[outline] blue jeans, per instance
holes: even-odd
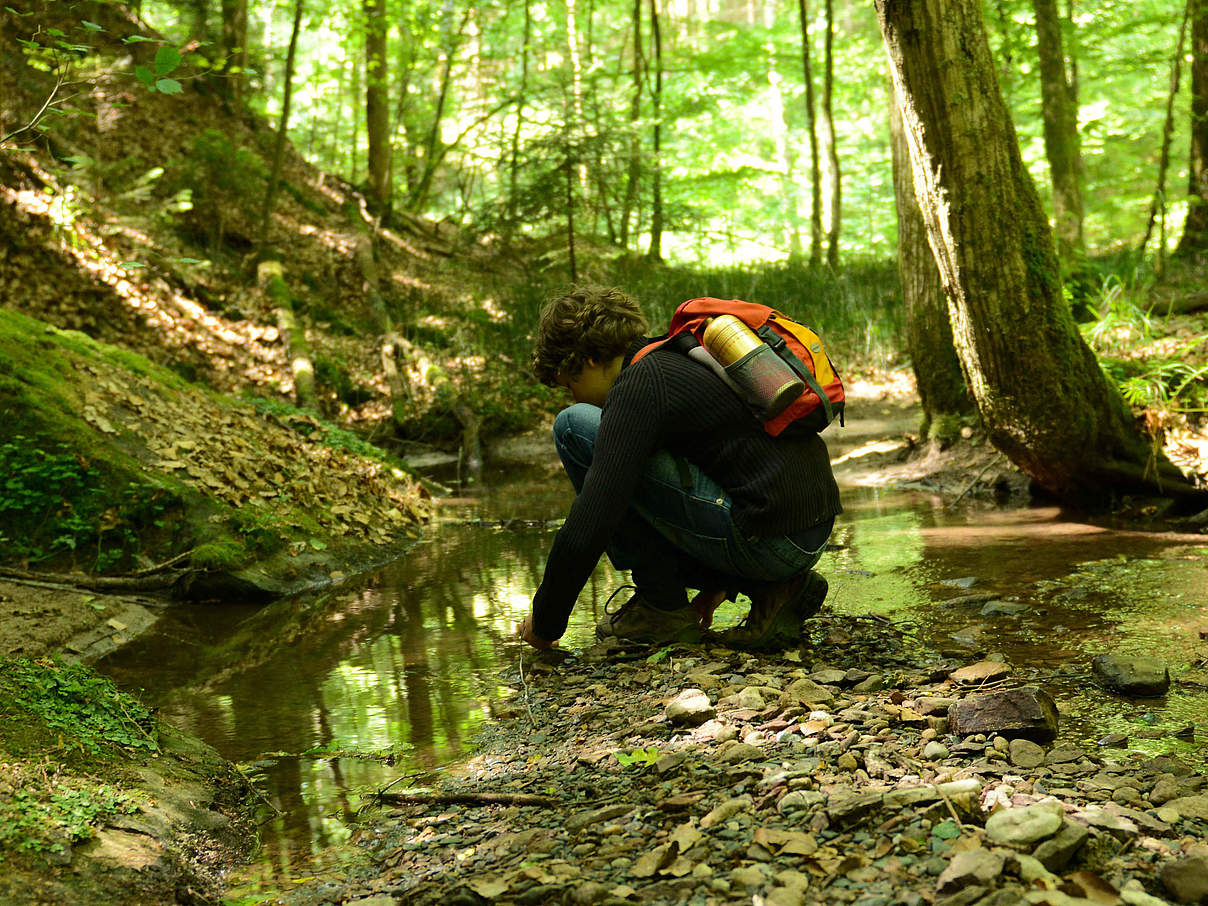
[[[684,603],[684,588],[744,588],[753,584],[780,581],[808,570],[817,563],[833,527],[833,518],[792,536],[758,538],[741,531],[733,520],[731,495],[697,467],[660,449],[647,463],[629,506],[606,551],[615,568],[632,572],[634,583],[654,605],[673,606]],[[581,490],[592,458],[602,410],[594,405],[579,403],[560,411],[554,423],[555,446],[577,493]]]

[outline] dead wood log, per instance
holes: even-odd
[[[550,808],[559,807],[564,804],[559,800],[543,796],[515,793],[456,793],[448,794],[426,793],[397,793],[384,792],[376,794],[373,798],[386,804],[397,805],[431,804],[440,805],[492,805],[533,806]]]
[[[294,311],[292,298],[283,276],[283,268],[280,262],[269,260],[260,263],[257,270],[258,284],[265,295],[274,306],[279,336],[285,349],[294,383],[295,399],[298,406],[312,409],[315,404],[315,371],[304,327],[298,321]]]
[[[47,573],[7,568],[0,568],[0,578],[31,584],[36,583],[73,590],[83,589],[93,591],[116,592],[138,592],[161,591],[171,589],[190,570],[173,570],[152,574],[139,574],[128,576],[90,576],[82,574]]]

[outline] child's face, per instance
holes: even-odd
[[[564,372],[558,375],[558,384],[568,389],[575,402],[591,404],[602,407],[610,389],[620,371],[622,358],[618,357],[608,362],[598,362],[591,358],[577,375],[569,375]]]

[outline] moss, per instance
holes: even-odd
[[[190,557],[191,566],[201,569],[219,571],[231,571],[246,565],[250,557],[244,545],[233,539],[223,538],[202,544],[195,548]]]

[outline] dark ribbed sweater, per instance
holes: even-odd
[[[631,364],[632,355],[646,340],[632,346],[604,404],[592,462],[581,491],[556,536],[541,583],[533,601],[533,628],[538,636],[550,642],[562,636],[576,600],[628,506],[644,465],[659,448],[692,462],[724,488],[732,498],[732,519],[747,536],[770,537],[796,534],[838,514],[842,509],[825,442],[818,435],[772,438],[732,390],[710,370],[679,351],[660,347]]]

